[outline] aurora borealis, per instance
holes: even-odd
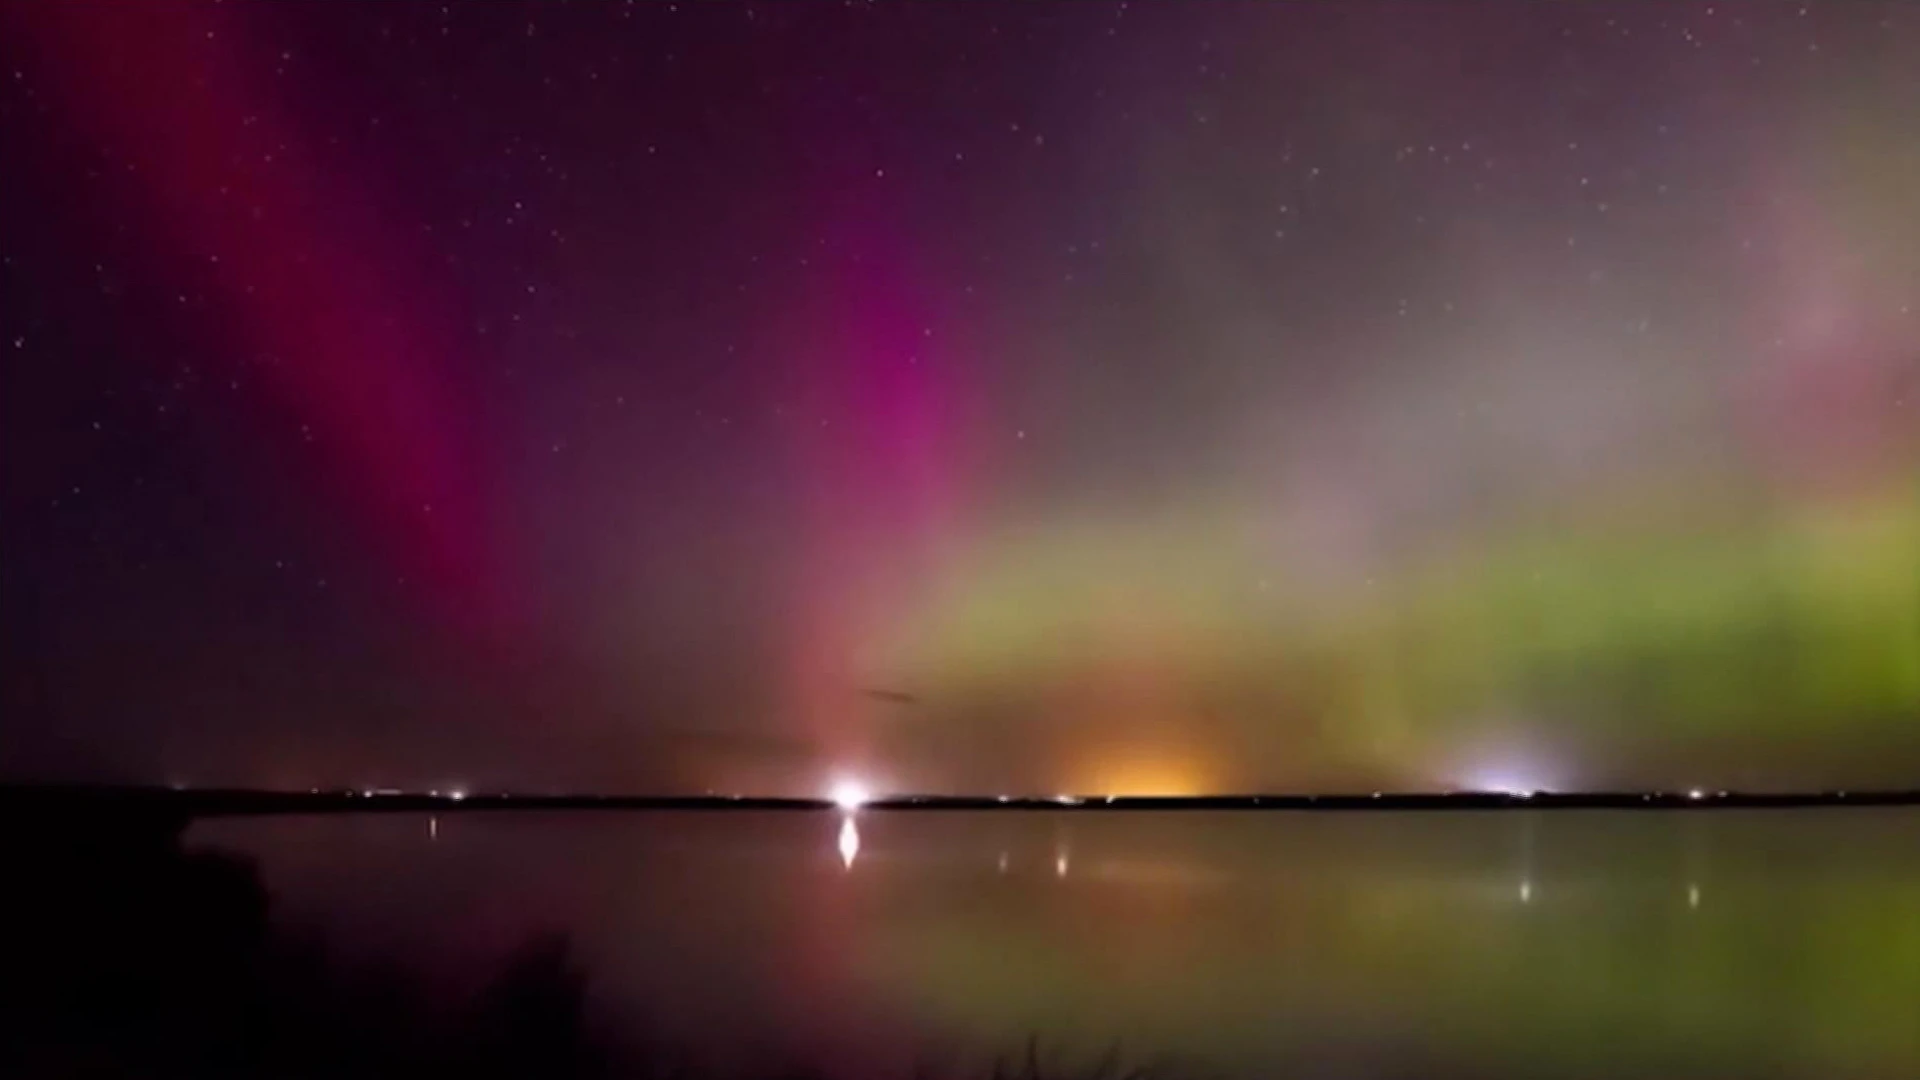
[[[6,654],[0,764],[10,778],[814,793],[849,771],[881,789],[1175,791],[1480,785],[1805,787],[1912,783],[1920,771],[1920,49],[1920,10],[1888,3],[496,4],[33,3],[0,3],[0,356],[0,583]]]

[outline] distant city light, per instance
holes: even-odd
[[[1494,770],[1478,774],[1469,779],[1467,787],[1476,792],[1502,794],[1518,798],[1527,798],[1551,792],[1552,786],[1542,781],[1540,777],[1525,770],[1516,769],[1509,771]]]
[[[462,801],[467,797],[467,792],[463,789],[455,789],[447,793],[447,797],[455,802]]]
[[[1554,756],[1543,747],[1502,742],[1484,744],[1469,752],[1449,770],[1462,787],[1475,792],[1504,794],[1514,798],[1553,793],[1566,787],[1565,770],[1556,763]]]
[[[841,779],[834,783],[829,794],[830,800],[843,810],[852,811],[859,809],[871,800],[870,790],[865,784],[853,779]]]
[[[1701,800],[1706,797],[1706,793],[1703,789],[1697,788],[1691,788],[1687,793],[1689,799],[1694,800]]]

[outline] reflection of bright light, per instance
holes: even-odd
[[[845,869],[851,869],[860,848],[860,839],[853,817],[849,814],[843,818],[837,841],[837,848]]]
[[[1054,864],[1056,876],[1064,879],[1067,875],[1069,867],[1069,861],[1067,852],[1063,849],[1056,853],[1056,856]]]
[[[1009,854],[1005,851],[1001,851],[998,856],[997,863],[997,871],[1002,874],[1007,873],[1009,866]]]
[[[1530,880],[1523,880],[1520,884],[1518,892],[1519,898],[1522,903],[1530,903],[1533,895],[1533,887]]]
[[[429,836],[430,840],[437,840],[438,836],[438,822],[437,817],[429,817]]]
[[[1691,908],[1698,908],[1701,901],[1701,892],[1700,887],[1696,884],[1690,884],[1688,888],[1688,906]]]
[[[868,788],[857,780],[849,779],[842,779],[835,782],[830,790],[829,796],[832,801],[843,810],[852,811],[858,809],[870,800],[871,796]]]

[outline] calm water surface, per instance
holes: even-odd
[[[465,992],[529,937],[558,930],[570,937],[604,1024],[671,1042],[720,1067],[802,1059],[850,1069],[1020,1049],[1032,1035],[1050,1052],[1083,1061],[1117,1044],[1130,1061],[1167,1058],[1225,1075],[1920,1077],[1920,810],[1665,814],[858,814],[591,814],[352,817],[214,822],[196,826],[190,841],[256,857],[283,926],[321,932],[345,956],[406,961],[451,996]]]

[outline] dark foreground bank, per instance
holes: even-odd
[[[0,1075],[11,1077],[542,1077],[709,1077],[693,1051],[649,1043],[642,1034],[598,1024],[587,1005],[590,976],[560,934],[526,940],[478,989],[451,995],[401,965],[347,966],[318,937],[274,928],[268,893],[253,862],[227,853],[186,850],[180,841],[190,816],[162,801],[105,799],[73,802],[60,813],[24,813],[18,800],[0,818],[1,875],[8,883],[0,911]],[[1130,1065],[1117,1056],[1063,1064],[1034,1043],[961,1071],[929,1068],[915,1073],[1031,1080],[1057,1075],[1095,1080],[1175,1075],[1162,1068]],[[803,1063],[769,1062],[752,1076],[819,1076]]]

